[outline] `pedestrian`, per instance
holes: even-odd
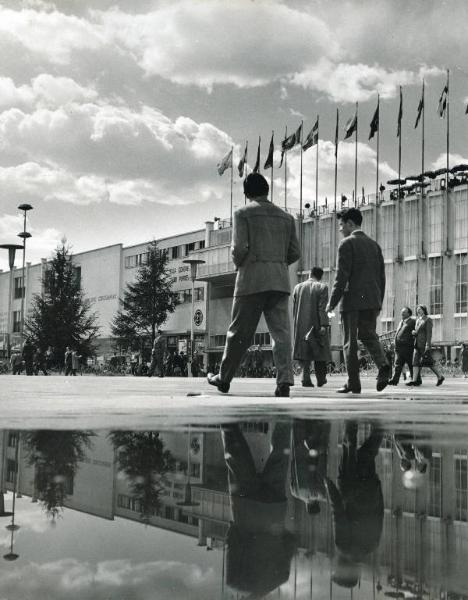
[[[51,346],[48,346],[48,347],[45,353],[45,360],[46,368],[48,371],[52,369],[53,365],[53,350]]]
[[[148,377],[152,377],[156,370],[160,378],[164,377],[164,363],[166,355],[167,349],[166,339],[163,334],[162,330],[158,329],[153,345],[151,357],[152,358],[148,373]]]
[[[80,375],[82,374],[81,371],[81,360],[82,356],[78,354],[79,353],[76,350],[72,351],[72,375],[76,377],[77,371],[80,371]]]
[[[422,384],[421,373],[422,367],[428,367],[437,377],[437,386],[441,385],[445,379],[435,366],[431,348],[433,323],[431,318],[428,315],[428,311],[426,305],[419,305],[416,310],[417,317],[414,330],[412,334],[414,338],[413,367],[413,379],[405,385],[410,386],[418,386]]]
[[[462,371],[465,379],[468,375],[468,343],[463,343],[462,345],[461,358]]]
[[[64,358],[65,372],[65,376],[72,375],[73,375],[72,357],[72,353],[71,348],[67,346],[65,351]]]
[[[414,345],[414,341],[413,332],[415,328],[416,321],[412,316],[412,309],[406,306],[401,311],[401,319],[397,328],[395,336],[395,368],[393,377],[389,382],[390,385],[398,385],[404,366],[408,365],[411,380],[413,376],[412,360]]]
[[[301,363],[302,369],[302,387],[314,387],[310,375],[311,362],[314,361],[315,374],[318,387],[323,386],[327,381],[326,376],[327,364],[331,359],[329,336],[329,321],[326,309],[328,301],[328,286],[321,282],[323,275],[323,270],[319,267],[315,267],[311,270],[309,279],[295,286],[293,295],[294,342],[293,349],[293,358]]]
[[[288,266],[299,259],[300,251],[293,217],[268,200],[269,184],[260,173],[250,173],[244,180],[244,194],[250,203],[234,212],[232,243],[232,256],[237,272],[232,309],[232,314],[219,374],[208,374],[208,382],[227,394],[231,382],[253,337],[262,313],[265,318],[272,340],[272,349],[277,372],[277,385],[274,396],[289,397],[290,386],[294,385],[291,350],[291,337],[288,306],[289,302],[290,286]]]
[[[15,375],[20,375],[23,369],[23,362],[22,355],[19,349],[15,347],[12,351],[11,357],[10,358],[10,362],[12,370],[12,374]]]
[[[35,348],[29,338],[27,338],[23,346],[22,355],[25,365],[26,375],[31,377],[34,373],[34,360]]]
[[[41,370],[46,377],[48,374],[46,367],[46,361],[45,356],[41,350],[40,348],[37,348],[34,354],[34,374],[37,376],[39,373]]]
[[[359,376],[358,339],[365,346],[378,368],[377,383],[377,391],[383,390],[387,385],[391,375],[391,368],[388,363],[376,332],[376,320],[381,309],[385,291],[385,266],[380,246],[361,230],[362,215],[359,209],[349,207],[337,215],[340,221],[340,230],[344,238],[338,247],[337,271],[330,299],[326,311],[331,313],[341,300],[341,316],[344,334],[343,350],[348,376],[347,383],[337,391],[341,393],[361,393],[361,385]]]

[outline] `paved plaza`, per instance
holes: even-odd
[[[302,388],[299,381],[291,391],[291,398],[274,398],[275,381],[271,379],[234,379],[229,394],[223,395],[207,384],[205,379],[77,376],[31,377],[5,375],[0,378],[0,402],[3,428],[62,428],[67,429],[94,428],[147,429],[191,423],[218,424],[223,421],[241,418],[252,419],[292,413],[309,417],[363,415],[384,419],[388,422],[395,420],[430,425],[442,422],[462,425],[468,415],[468,381],[460,378],[448,380],[440,387],[435,387],[432,377],[428,377],[422,387],[410,389],[401,383],[398,387],[387,387],[384,392],[376,393],[374,378],[362,378],[363,392],[359,395],[340,395],[334,391],[343,384],[345,378],[338,376],[329,377],[329,383],[323,388]]]

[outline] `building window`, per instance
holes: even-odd
[[[193,241],[192,243],[186,244],[185,245],[185,256],[187,256],[190,252],[194,251],[195,247],[195,243]]]
[[[179,303],[183,304],[184,303],[191,303],[192,299],[192,293],[191,289],[184,289],[186,290],[181,290],[178,292],[179,296]]]
[[[390,206],[381,207],[382,214],[381,219],[382,228],[381,229],[382,234],[381,245],[383,255],[385,259],[393,259],[395,254],[394,249],[394,205]]]
[[[7,464],[6,481],[9,483],[14,483],[17,471],[17,464],[15,460],[9,459],[7,460]]]
[[[430,259],[429,265],[430,269],[429,294],[429,313],[432,315],[440,315],[443,311],[443,299],[442,276],[442,257],[435,257]]]
[[[428,212],[429,241],[428,250],[430,253],[441,252],[442,248],[442,224],[443,220],[442,217],[442,196],[435,196],[433,197],[429,197],[427,202]]]
[[[164,517],[167,519],[174,520],[175,518],[175,512],[174,507],[170,506],[165,506]]]
[[[8,447],[15,448],[16,448],[17,444],[18,444],[19,436],[18,432],[9,432],[8,437]]]
[[[18,334],[21,330],[21,311],[13,311],[13,332]]]
[[[468,200],[465,192],[457,192],[455,196],[455,215],[454,246],[455,250],[462,250],[468,248]]]
[[[177,246],[175,246],[170,249],[171,254],[170,255],[172,259],[176,259],[179,258],[179,247]]]
[[[75,282],[76,285],[81,287],[81,266],[74,266],[73,269],[73,274]]]
[[[200,476],[200,464],[198,463],[191,463],[190,468],[190,476],[195,478],[199,478]]]
[[[226,335],[216,335],[210,337],[211,346],[224,346],[226,342]]]
[[[204,249],[205,247],[205,240],[201,240],[200,242],[199,240],[199,249]]]
[[[194,289],[195,293],[195,301],[203,301],[204,299],[204,288],[202,287],[198,287]]]
[[[394,315],[394,284],[393,286],[394,264],[385,264],[385,268],[386,282],[385,288],[386,290],[382,310],[382,319],[392,319],[393,321]]]
[[[436,517],[442,517],[442,468],[441,455],[433,453],[431,460],[429,472],[429,489],[430,493],[429,502],[429,508],[428,515]]]
[[[418,253],[418,237],[417,233],[419,229],[418,226],[418,218],[417,201],[409,201],[405,203],[404,233],[404,256],[416,256]]]
[[[267,345],[271,345],[271,341],[270,334],[268,333],[256,333],[254,336],[253,344],[256,345],[260,345],[262,346]]]
[[[455,455],[455,481],[456,503],[456,511],[455,518],[459,521],[467,521],[468,513],[468,502],[467,469],[468,462],[466,455]]]
[[[23,277],[15,277],[14,284],[14,297],[15,299],[24,298],[25,296],[25,288],[23,284]]]
[[[455,313],[464,313],[468,312],[468,265],[467,254],[456,254],[456,300]]]
[[[322,268],[329,268],[331,261],[331,229],[332,219],[330,218],[320,219],[321,239],[321,263]]]
[[[362,211],[362,215],[363,219],[362,221],[361,228],[368,236],[374,238],[375,233],[374,230],[374,214],[373,210],[366,210]]]
[[[404,284],[405,300],[405,304],[411,308],[414,309],[417,303],[417,272],[418,266],[417,261],[406,261],[404,264]]]
[[[465,315],[461,317],[455,317],[455,340],[458,342],[468,339],[468,319]]]

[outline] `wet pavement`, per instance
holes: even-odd
[[[0,522],[0,540],[3,566],[0,570],[0,599],[63,599],[105,600],[283,598],[352,599],[398,598],[459,600],[468,598],[468,434],[463,379],[438,388],[420,388],[409,397],[403,387],[376,394],[369,379],[361,396],[337,398],[333,391],[342,381],[333,377],[328,391],[294,389],[292,399],[272,399],[273,381],[251,380],[235,382],[230,395],[222,397],[200,380],[154,380],[131,378],[1,378],[3,429],[0,433],[1,479],[5,493]]]

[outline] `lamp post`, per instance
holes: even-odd
[[[183,260],[183,262],[190,265],[191,269],[192,292],[191,309],[191,330],[190,345],[189,362],[187,372],[188,377],[192,376],[192,367],[194,352],[194,297],[195,281],[197,277],[197,273],[198,265],[204,264],[206,262],[201,259],[190,258]]]
[[[26,231],[26,222],[27,212],[34,208],[29,204],[22,204],[18,206],[19,210],[23,211],[23,231],[18,234],[18,238],[19,237],[23,239],[23,249],[22,272],[22,285],[21,308],[21,337],[24,341],[24,302],[26,290],[25,264],[26,244],[26,240],[31,237],[30,233]]]
[[[12,297],[13,277],[13,273],[15,258],[16,250],[22,249],[24,246],[17,244],[7,244],[1,244],[0,248],[7,249],[9,254],[9,264],[10,272],[9,287],[8,304],[7,327],[7,357],[11,359],[11,345],[10,341],[11,331],[11,305]]]
[[[199,506],[199,502],[193,501],[192,499],[190,479],[191,463],[191,429],[189,425],[188,432],[188,438],[187,461],[187,480],[184,487],[184,500],[176,503],[177,506],[186,507],[192,507]]]

